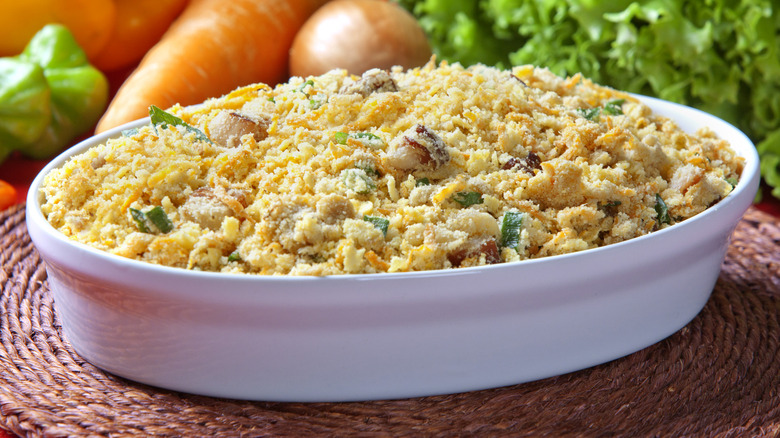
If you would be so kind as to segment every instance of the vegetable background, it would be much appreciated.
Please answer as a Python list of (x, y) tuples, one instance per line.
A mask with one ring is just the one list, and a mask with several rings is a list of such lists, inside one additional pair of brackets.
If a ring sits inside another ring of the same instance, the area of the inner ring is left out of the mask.
[(761, 155), (764, 180), (774, 188), (773, 195), (780, 198), (780, 9), (775, 0), (664, 0), (639, 1), (617, 0), (396, 0), (417, 17), (430, 39), (434, 52), (439, 58), (468, 65), (479, 63), (501, 66), (532, 64), (547, 67), (556, 74), (569, 75), (579, 72), (599, 83), (696, 107), (729, 121), (751, 137)]

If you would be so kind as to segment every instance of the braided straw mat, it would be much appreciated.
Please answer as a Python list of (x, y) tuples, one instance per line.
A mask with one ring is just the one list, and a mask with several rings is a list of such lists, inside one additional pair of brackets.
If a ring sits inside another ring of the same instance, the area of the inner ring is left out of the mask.
[(400, 400), (348, 403), (275, 403), (226, 400), (171, 392), (131, 382), (101, 371), (80, 358), (62, 336), (43, 265), (26, 232), (23, 206), (14, 207), (0, 215), (2, 313), (0, 323), (0, 428), (25, 436), (512, 436), (780, 436), (780, 220), (751, 208), (736, 229), (721, 275), (706, 307), (691, 323), (667, 339), (621, 359), (589, 369), (525, 384), (460, 394)]

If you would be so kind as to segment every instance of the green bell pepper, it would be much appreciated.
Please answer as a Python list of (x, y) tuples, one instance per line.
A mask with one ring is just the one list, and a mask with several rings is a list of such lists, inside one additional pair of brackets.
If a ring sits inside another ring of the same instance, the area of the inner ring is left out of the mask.
[(26, 156), (37, 159), (47, 158), (58, 152), (76, 137), (90, 129), (102, 114), (108, 101), (108, 81), (101, 72), (89, 64), (86, 55), (66, 27), (52, 23), (44, 27), (34, 36), (21, 54), (14, 57), (0, 58), (0, 163), (13, 151), (18, 150)]

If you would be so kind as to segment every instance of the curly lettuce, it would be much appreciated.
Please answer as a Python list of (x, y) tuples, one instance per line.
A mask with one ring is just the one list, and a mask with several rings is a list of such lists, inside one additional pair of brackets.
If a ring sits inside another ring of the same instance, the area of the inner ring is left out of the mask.
[(428, 34), (435, 53), (441, 59), (468, 65), (480, 63), (502, 67), (525, 64), (545, 66), (558, 75), (569, 75), (580, 72), (597, 82), (620, 89), (653, 96), (696, 107), (729, 121), (747, 134), (756, 144), (762, 160), (761, 164), (764, 181), (774, 188), (773, 195), (780, 198), (780, 11), (773, 0), (487, 0), (396, 0), (415, 15)]

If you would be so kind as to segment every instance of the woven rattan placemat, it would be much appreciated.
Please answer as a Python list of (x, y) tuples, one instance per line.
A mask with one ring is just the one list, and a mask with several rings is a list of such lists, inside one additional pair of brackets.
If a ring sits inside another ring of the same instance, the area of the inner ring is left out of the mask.
[(469, 393), (401, 400), (352, 403), (273, 403), (226, 400), (170, 392), (130, 382), (105, 373), (81, 359), (62, 337), (44, 269), (25, 229), (23, 205), (0, 214), (2, 312), (0, 323), (0, 427), (23, 436), (359, 436), (572, 436), (780, 436), (780, 221), (771, 216), (751, 208), (736, 230), (720, 278), (706, 307), (691, 323), (666, 340), (624, 358), (586, 370), (531, 383)]

